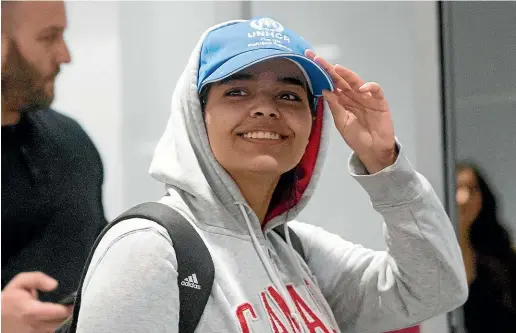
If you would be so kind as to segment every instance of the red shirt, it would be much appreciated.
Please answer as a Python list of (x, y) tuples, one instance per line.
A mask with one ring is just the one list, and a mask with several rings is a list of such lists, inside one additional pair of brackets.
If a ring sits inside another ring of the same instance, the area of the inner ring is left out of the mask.
[(420, 329), (419, 324), (418, 326), (410, 327), (411, 328), (406, 328), (398, 330), (387, 332), (390, 333), (420, 333)]

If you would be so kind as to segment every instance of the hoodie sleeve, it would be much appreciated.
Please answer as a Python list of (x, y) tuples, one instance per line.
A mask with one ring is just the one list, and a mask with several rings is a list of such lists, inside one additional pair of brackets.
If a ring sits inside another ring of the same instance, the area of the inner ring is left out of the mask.
[(400, 148), (400, 154), (395, 164), (373, 175), (368, 175), (363, 165), (355, 155), (350, 158), (350, 172), (370, 196), (374, 209), (384, 217), (384, 234), (387, 246), (387, 251), (374, 251), (351, 243), (318, 227), (295, 222), (292, 226), (300, 238), (306, 253), (306, 261), (333, 313), (341, 330), (353, 332), (380, 332), (410, 326), (442, 313), (450, 311), (463, 304), (467, 298), (467, 283), (460, 250), (451, 223), (438, 198), (428, 181), (414, 170)]
[(153, 222), (137, 219), (126, 222), (135, 224), (130, 230), (121, 230), (122, 225), (115, 226), (106, 233), (96, 250), (85, 280), (77, 329), (77, 333), (118, 332), (144, 333), (151, 332), (178, 333), (179, 293), (177, 283), (177, 262), (170, 238), (159, 231)]

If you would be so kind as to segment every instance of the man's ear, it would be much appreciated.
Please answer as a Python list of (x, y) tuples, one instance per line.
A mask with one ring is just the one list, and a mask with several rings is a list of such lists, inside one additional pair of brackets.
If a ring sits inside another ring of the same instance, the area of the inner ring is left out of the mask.
[(4, 72), (5, 68), (6, 60), (10, 49), (12, 45), (12, 36), (14, 27), (13, 18), (16, 2), (10, 1), (1, 1), (1, 37), (2, 35), (1, 44), (2, 51), (1, 56), (1, 71)]
[(6, 61), (9, 50), (11, 46), (11, 41), (10, 39), (4, 31), (2, 31), (1, 36), (2, 36), (1, 45), (2, 52), (1, 55), (1, 71), (4, 72), (5, 68)]

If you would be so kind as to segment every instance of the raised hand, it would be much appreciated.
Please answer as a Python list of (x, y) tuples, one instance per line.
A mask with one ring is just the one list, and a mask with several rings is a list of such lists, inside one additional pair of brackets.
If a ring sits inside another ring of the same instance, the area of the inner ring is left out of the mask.
[(357, 155), (370, 173), (375, 173), (394, 163), (397, 156), (395, 142), (393, 122), (387, 101), (379, 84), (372, 82), (366, 82), (352, 71), (340, 65), (333, 66), (310, 50), (304, 54), (324, 68), (331, 77), (335, 86), (334, 92), (323, 91), (324, 98), (328, 103), (332, 113), (335, 125), (347, 144)]

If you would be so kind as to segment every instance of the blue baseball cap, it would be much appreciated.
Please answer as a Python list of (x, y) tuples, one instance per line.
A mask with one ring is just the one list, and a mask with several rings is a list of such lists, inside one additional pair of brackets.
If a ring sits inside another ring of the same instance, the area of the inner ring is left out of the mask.
[(250, 20), (232, 23), (218, 28), (208, 33), (204, 41), (201, 49), (197, 88), (199, 93), (207, 84), (219, 81), (230, 76), (235, 73), (261, 61), (279, 57), (289, 59), (297, 64), (305, 74), (309, 88), (314, 96), (321, 96), (324, 89), (332, 91), (334, 86), (328, 74), (317, 64), (304, 55), (305, 50), (313, 48), (308, 42), (292, 31), (283, 27), (280, 23), (270, 18), (262, 17), (257, 17)]

